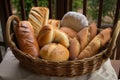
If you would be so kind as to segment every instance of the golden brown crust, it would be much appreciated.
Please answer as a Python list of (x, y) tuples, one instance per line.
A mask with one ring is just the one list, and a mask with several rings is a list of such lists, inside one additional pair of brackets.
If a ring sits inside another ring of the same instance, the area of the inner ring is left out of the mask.
[(41, 56), (40, 54), (41, 58), (51, 61), (56, 62), (60, 62), (67, 61), (69, 57), (69, 52), (67, 48), (60, 44), (53, 43), (49, 43), (51, 44), (48, 44), (42, 47), (40, 52)]
[(81, 48), (80, 46), (81, 49), (80, 50), (81, 52), (96, 35), (97, 33), (97, 27), (95, 23), (93, 23), (91, 24), (87, 27), (82, 29), (82, 30), (77, 33), (77, 39), (79, 40)]
[(59, 29), (60, 27), (60, 20), (50, 19), (48, 20), (48, 24), (53, 25), (54, 30), (55, 29)]
[(31, 24), (27, 21), (20, 21), (18, 25), (19, 26), (17, 26), (14, 28), (16, 37), (17, 39), (20, 50), (21, 50), (26, 53), (29, 54), (34, 57), (38, 57), (39, 55), (39, 48), (38, 43), (35, 37), (34, 36), (34, 32)]
[(97, 27), (95, 23), (91, 23), (89, 26), (90, 37), (90, 41), (96, 36), (97, 32)]
[(80, 50), (80, 44), (78, 40), (74, 37), (75, 38), (71, 38), (69, 39), (70, 43), (69, 49), (70, 55), (70, 59), (73, 60), (78, 57)]
[(54, 32), (55, 36), (53, 42), (62, 44), (63, 45), (68, 48), (69, 46), (69, 40), (66, 34), (63, 32), (57, 29), (54, 29)]
[(76, 36), (77, 32), (70, 28), (66, 27), (61, 27), (60, 30), (61, 30), (67, 34), (69, 38), (74, 38)]
[(90, 36), (89, 28), (87, 27), (88, 28), (83, 28), (82, 30), (77, 33), (77, 37), (80, 43), (80, 47), (81, 45), (80, 50), (81, 51), (86, 47), (89, 42), (90, 38), (89, 40)]
[(28, 20), (33, 26), (34, 32), (36, 37), (37, 37), (42, 27), (48, 23), (49, 11), (49, 9), (45, 7), (32, 7), (32, 9), (30, 11)]
[(78, 59), (81, 59), (90, 57), (96, 54), (99, 49), (105, 45), (108, 41), (109, 39), (110, 41), (111, 35), (111, 30), (112, 32), (111, 28), (106, 28), (108, 29), (105, 29), (98, 34), (98, 35), (94, 37), (92, 41), (88, 44), (84, 50), (79, 54)]
[(54, 33), (53, 26), (51, 25), (47, 25), (43, 26), (43, 27), (40, 32), (38, 36), (38, 42), (40, 47), (41, 47), (47, 44), (52, 42), (54, 38)]

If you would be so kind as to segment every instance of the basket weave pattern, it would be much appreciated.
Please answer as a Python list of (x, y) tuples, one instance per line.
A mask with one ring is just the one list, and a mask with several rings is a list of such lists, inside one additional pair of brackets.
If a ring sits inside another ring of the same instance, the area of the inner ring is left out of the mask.
[(20, 21), (18, 17), (14, 15), (13, 15), (9, 17), (7, 22), (6, 29), (6, 36), (8, 45), (11, 49), (16, 58), (19, 60), (21, 65), (28, 70), (29, 70), (38, 74), (41, 74), (50, 76), (67, 77), (80, 76), (84, 74), (93, 72), (99, 69), (103, 64), (111, 55), (113, 52), (113, 50), (115, 47), (116, 40), (120, 30), (119, 28), (120, 22), (118, 22), (118, 24), (113, 33), (112, 38), (110, 42), (108, 47), (97, 54), (96, 55), (89, 58), (87, 58), (80, 60), (69, 61), (61, 62), (51, 62), (43, 59), (37, 58), (35, 58), (23, 52), (19, 49), (17, 48), (16, 44), (13, 40), (14, 33), (12, 32), (10, 35), (10, 29), (11, 25), (10, 27), (12, 21), (15, 20), (17, 22), (19, 22)]

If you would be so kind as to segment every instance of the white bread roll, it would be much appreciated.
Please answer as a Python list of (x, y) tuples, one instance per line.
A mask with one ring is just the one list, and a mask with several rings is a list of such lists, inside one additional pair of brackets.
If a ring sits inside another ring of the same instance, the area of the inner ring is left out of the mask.
[(72, 12), (67, 12), (63, 17), (61, 21), (61, 26), (65, 26), (71, 28), (76, 31), (78, 32), (83, 28), (88, 26), (88, 20), (87, 19), (83, 14), (76, 12), (70, 11)]
[(53, 43), (49, 43), (51, 44), (48, 44), (42, 47), (40, 51), (40, 54), (41, 58), (51, 61), (56, 62), (60, 62), (67, 61), (69, 58), (69, 52), (67, 48), (60, 44)]

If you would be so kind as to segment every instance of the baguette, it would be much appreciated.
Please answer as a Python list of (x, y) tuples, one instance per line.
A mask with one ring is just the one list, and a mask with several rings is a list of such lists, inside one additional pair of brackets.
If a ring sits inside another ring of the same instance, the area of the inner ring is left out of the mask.
[(78, 59), (81, 59), (90, 57), (96, 54), (101, 47), (102, 47), (110, 40), (111, 36), (112, 29), (111, 28), (107, 28), (105, 29), (98, 34), (98, 35), (94, 37), (92, 41), (85, 47), (83, 51), (79, 54)]
[(69, 49), (70, 55), (70, 60), (74, 60), (79, 54), (80, 50), (80, 44), (78, 40), (74, 37), (75, 38), (71, 38), (69, 39), (70, 43)]
[(80, 52), (85, 48), (92, 39), (96, 36), (97, 32), (97, 27), (95, 23), (90, 24), (88, 27), (82, 29), (82, 30), (77, 33), (77, 36), (76, 36), (80, 43), (81, 48), (80, 46)]

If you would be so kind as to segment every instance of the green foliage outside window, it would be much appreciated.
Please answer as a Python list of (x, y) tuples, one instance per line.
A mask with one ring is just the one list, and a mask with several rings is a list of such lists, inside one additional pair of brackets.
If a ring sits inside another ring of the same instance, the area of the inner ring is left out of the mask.
[[(28, 19), (28, 15), (32, 6), (34, 6), (34, 4), (33, 0), (24, 0), (25, 4), (25, 8), (26, 16)], [(20, 17), (21, 13), (20, 15), (20, 7), (21, 9), (20, 5), (20, 1), (19, 3), (20, 0), (11, 0), (13, 4), (13, 7), (17, 9), (17, 13)], [(48, 0), (38, 0), (38, 6), (42, 6), (47, 7), (48, 5)]]
[[(113, 21), (114, 18), (115, 11), (116, 7), (116, 1), (118, 0), (104, 0), (103, 7), (102, 18), (104, 18), (106, 16), (110, 17)], [(91, 18), (93, 20), (97, 20), (98, 16), (99, 4), (100, 0), (87, 0), (87, 16)], [(83, 0), (73, 0), (73, 6), (72, 10), (75, 11), (81, 10), (83, 7)], [(28, 18), (28, 14), (32, 6), (34, 6), (34, 4), (33, 0), (24, 0), (25, 2), (25, 8), (26, 6), (25, 10), (27, 14), (26, 15)], [(19, 4), (20, 6), (19, 0), (11, 0), (14, 5), (15, 9), (17, 6), (17, 12), (20, 16), (20, 8)], [(38, 0), (38, 6), (43, 6), (47, 7), (48, 5), (48, 0)], [(102, 19), (103, 21), (104, 23), (104, 19)], [(52, 2), (54, 2), (53, 0)], [(53, 9), (55, 9), (54, 7)]]

